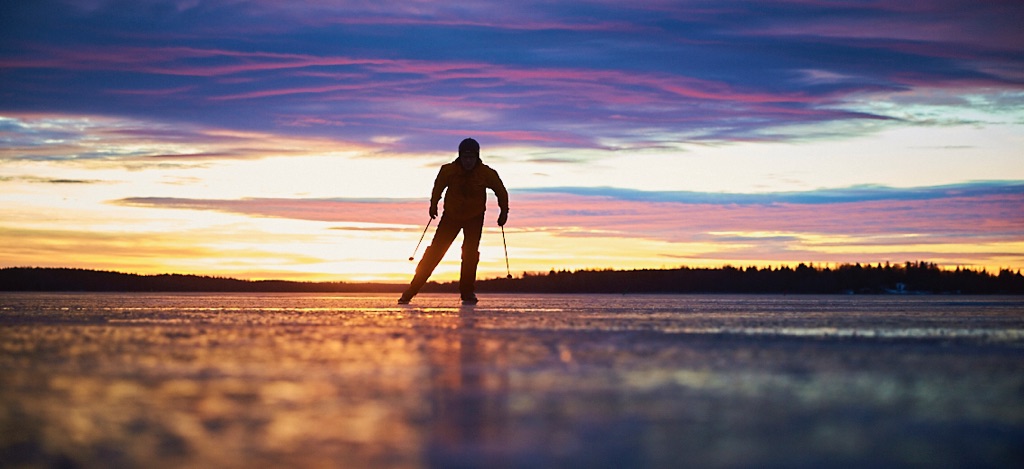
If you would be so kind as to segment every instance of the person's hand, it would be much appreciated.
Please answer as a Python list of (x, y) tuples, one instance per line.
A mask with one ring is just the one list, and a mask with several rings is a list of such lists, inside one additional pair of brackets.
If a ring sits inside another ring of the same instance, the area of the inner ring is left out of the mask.
[(429, 209), (429, 215), (431, 219), (435, 219), (438, 215), (438, 209), (437, 205), (431, 205)]
[(497, 220), (497, 224), (500, 226), (504, 226), (506, 224), (508, 216), (508, 211), (501, 211)]

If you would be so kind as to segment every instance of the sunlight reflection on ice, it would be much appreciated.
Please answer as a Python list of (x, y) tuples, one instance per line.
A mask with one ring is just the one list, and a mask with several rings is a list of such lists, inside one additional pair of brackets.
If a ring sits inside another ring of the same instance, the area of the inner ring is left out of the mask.
[(1004, 465), (1020, 459), (1019, 441), (1024, 437), (1024, 309), (1020, 298), (925, 297), (639, 296), (485, 296), (477, 307), (458, 307), (456, 295), (421, 295), (412, 306), (397, 306), (389, 295), (9, 294), (0, 297), (0, 449), (17, 466), (213, 467), (562, 467), (804, 466), (827, 462), (850, 466), (951, 465)]

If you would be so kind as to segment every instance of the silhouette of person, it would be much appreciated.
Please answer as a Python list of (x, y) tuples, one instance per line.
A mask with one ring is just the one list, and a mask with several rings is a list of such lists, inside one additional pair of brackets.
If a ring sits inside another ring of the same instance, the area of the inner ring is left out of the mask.
[(486, 189), (491, 189), (496, 195), (500, 211), (497, 221), (498, 226), (504, 226), (508, 216), (508, 193), (497, 172), (480, 161), (480, 145), (475, 139), (467, 138), (461, 142), (458, 149), (459, 155), (455, 161), (442, 165), (434, 183), (430, 203), (429, 214), (432, 220), (438, 216), (438, 203), (444, 191), (444, 210), (430, 245), (426, 249), (416, 269), (415, 275), (408, 288), (398, 300), (398, 304), (408, 304), (426, 282), (460, 231), (463, 233), (462, 258), (459, 287), (463, 304), (476, 304), (475, 280), (479, 256), (479, 245), (482, 233), (486, 203)]

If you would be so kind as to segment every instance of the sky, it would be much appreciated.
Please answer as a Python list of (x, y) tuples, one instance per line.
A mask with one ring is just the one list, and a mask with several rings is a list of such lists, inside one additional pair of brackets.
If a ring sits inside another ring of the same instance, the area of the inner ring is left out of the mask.
[[(88, 268), (145, 274), (186, 273), (256, 279), (406, 282), (415, 268), (409, 259), (427, 222), (431, 185), (440, 165), (455, 159), (462, 138), (478, 139), (483, 161), (498, 171), (512, 195), (504, 239), (512, 274), (553, 270), (749, 266), (767, 267), (925, 261), (947, 268), (1021, 269), (1024, 265), (1024, 10), (1024, 2), (1012, 1), (703, 0), (475, 1), (470, 2), (277, 0), (36, 0), (0, 3), (0, 267), (23, 266)], [(492, 195), (481, 248), (480, 278), (504, 276), (507, 263)], [(458, 278), (459, 239), (432, 278), (443, 281)]]

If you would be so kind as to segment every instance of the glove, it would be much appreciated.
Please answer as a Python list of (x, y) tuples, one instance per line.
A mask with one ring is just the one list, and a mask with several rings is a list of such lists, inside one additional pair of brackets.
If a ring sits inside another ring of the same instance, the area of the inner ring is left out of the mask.
[(497, 224), (500, 226), (504, 226), (506, 224), (508, 216), (508, 211), (506, 210), (502, 210), (504, 211), (501, 211), (497, 220)]
[(432, 204), (429, 209), (429, 215), (431, 219), (435, 219), (438, 215), (438, 209), (437, 205)]

